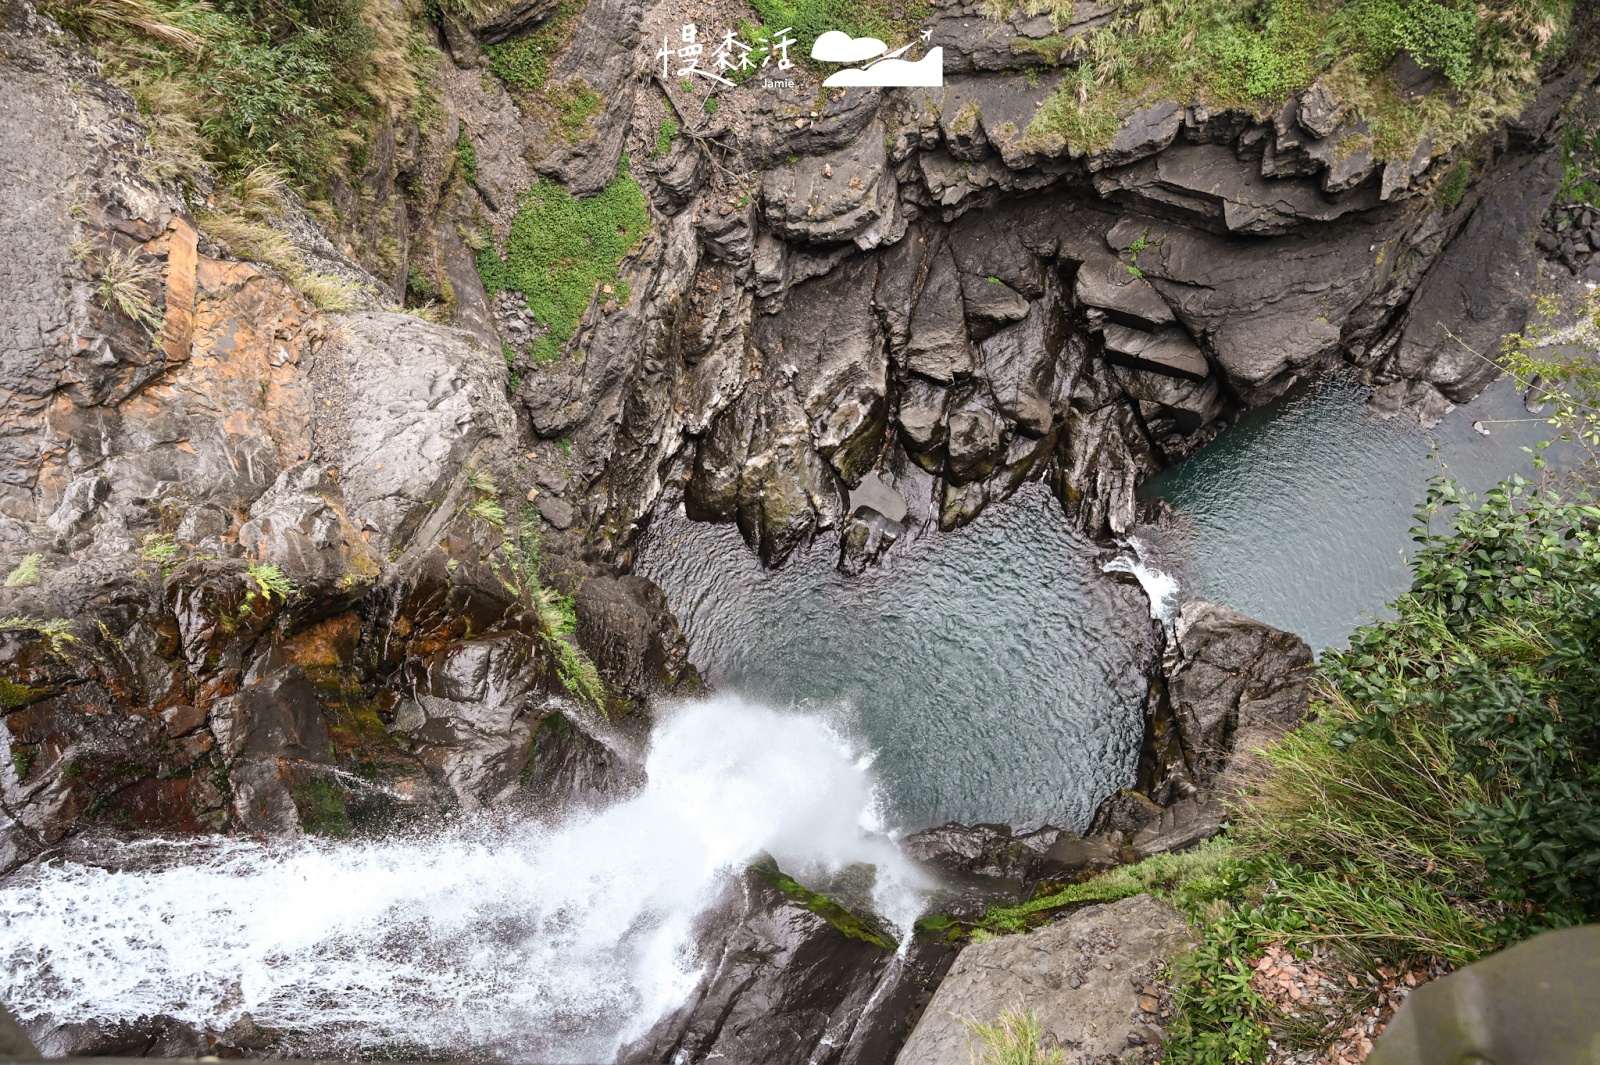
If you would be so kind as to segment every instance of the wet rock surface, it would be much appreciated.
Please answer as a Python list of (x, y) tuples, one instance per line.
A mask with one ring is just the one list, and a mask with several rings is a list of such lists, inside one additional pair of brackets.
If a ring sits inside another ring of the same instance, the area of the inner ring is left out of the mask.
[(707, 912), (700, 950), (708, 973), (685, 1006), (663, 1018), (647, 1036), (621, 1052), (620, 1062), (795, 1061), (858, 1065), (889, 1060), (908, 1033), (908, 1017), (917, 999), (935, 984), (955, 951), (936, 940), (914, 943), (902, 954), (850, 935), (751, 872), (732, 883), (722, 899)]

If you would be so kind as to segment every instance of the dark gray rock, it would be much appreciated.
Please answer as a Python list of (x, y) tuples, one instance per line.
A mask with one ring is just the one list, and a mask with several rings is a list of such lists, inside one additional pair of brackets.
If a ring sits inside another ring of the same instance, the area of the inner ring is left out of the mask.
[(1021, 71), (1036, 67), (1056, 65), (1070, 48), (1070, 40), (1108, 24), (1115, 10), (1111, 5), (1079, 2), (1073, 5), (1060, 24), (1047, 13), (1031, 14), (1021, 8), (1012, 11), (1002, 19), (995, 19), (978, 4), (957, 0), (939, 4), (925, 27), (932, 31), (932, 39), (945, 49), (945, 70), (947, 75), (973, 72)]
[(575, 518), (575, 512), (571, 505), (561, 499), (551, 495), (541, 494), (535, 498), (535, 506), (542, 520), (558, 530), (565, 530), (571, 527)]
[(1178, 721), (1183, 748), (1196, 785), (1243, 785), (1261, 766), (1252, 751), (1301, 723), (1309, 709), (1309, 682), (1313, 656), (1303, 639), (1214, 604), (1193, 600), (1183, 605), (1176, 628), (1175, 661), (1167, 676), (1169, 696)]
[(707, 205), (696, 218), (696, 227), (700, 233), (710, 256), (733, 263), (747, 263), (753, 255), (756, 230), (756, 216), (755, 203), (751, 201), (741, 208), (726, 204), (714, 209)]
[(996, 824), (965, 825), (951, 822), (904, 837), (900, 842), (901, 850), (915, 860), (927, 863), (946, 873), (1027, 881), (1035, 878), (1052, 846), (1063, 838), (1074, 838), (1071, 833), (1049, 827), (1018, 835), (1009, 826)]
[[(977, 346), (979, 369), (1004, 419), (1025, 434), (1040, 438), (1049, 432), (1054, 422), (1054, 402), (1066, 330), (1059, 290), (1052, 279), (1047, 294), (1021, 308), (1027, 311), (1022, 320), (989, 336)], [(951, 419), (951, 456), (955, 462), (955, 415)]]
[(996, 467), (1003, 455), (1003, 436), (1005, 421), (988, 394), (978, 393), (952, 408), (948, 418), (949, 434), (947, 445), (949, 474), (953, 484), (963, 484), (983, 478)]
[(817, 244), (835, 243), (852, 240), (865, 249), (898, 239), (905, 229), (895, 213), (897, 184), (887, 165), (884, 129), (875, 122), (867, 126), (853, 143), (819, 156), (809, 156), (769, 171), (762, 184), (763, 217), (777, 234), (789, 240)]
[(1317, 138), (1326, 138), (1335, 131), (1347, 110), (1325, 80), (1320, 79), (1300, 95), (1297, 119), (1302, 128)]
[(947, 383), (972, 372), (973, 364), (971, 345), (966, 326), (961, 279), (948, 246), (941, 246), (933, 256), (909, 321), (909, 335), (903, 358), (905, 368), (941, 383)]
[(1362, 185), (1376, 171), (1375, 145), (1370, 124), (1364, 119), (1347, 122), (1325, 139), (1307, 143), (1304, 149), (1306, 156), (1325, 167), (1322, 183), (1323, 190), (1331, 194), (1342, 193)]
[(1500, 374), (1495, 362), (1503, 335), (1522, 331), (1532, 308), (1538, 258), (1533, 242), (1539, 223), (1562, 180), (1562, 169), (1555, 155), (1512, 156), (1500, 165), (1459, 236), (1450, 243), (1423, 279), (1407, 309), (1396, 348), (1382, 368), (1398, 376), (1430, 382), (1453, 402), (1467, 402)]
[(961, 280), (965, 311), (968, 317), (993, 326), (1018, 321), (1028, 315), (1029, 301), (997, 278), (962, 275)]
[(576, 716), (557, 711), (542, 718), (531, 737), (526, 789), (536, 810), (553, 817), (568, 816), (574, 809), (599, 808), (627, 797), (645, 784), (646, 777), (635, 752), (626, 750), (612, 738)]
[(1112, 321), (1133, 328), (1153, 332), (1175, 321), (1171, 309), (1151, 285), (1115, 256), (1106, 253), (1085, 261), (1078, 268), (1074, 282), (1074, 298), (1080, 307), (1100, 309)]
[(1161, 101), (1145, 107), (1126, 117), (1109, 148), (1089, 154), (1088, 165), (1092, 172), (1126, 165), (1155, 154), (1171, 145), (1183, 125), (1185, 114), (1184, 106), (1172, 101)]
[(1170, 326), (1155, 334), (1115, 324), (1107, 324), (1103, 330), (1107, 358), (1125, 366), (1200, 381), (1209, 376), (1210, 368), (1204, 354), (1180, 326)]
[(598, 577), (585, 581), (574, 600), (577, 622), (575, 635), (611, 689), (624, 698), (642, 701), (660, 693), (670, 691), (692, 673), (685, 639), (662, 590), (649, 580), (636, 575), (616, 578)]
[(862, 1065), (889, 1060), (905, 1033), (905, 1020), (919, 994), (933, 981), (951, 949), (941, 944), (914, 943), (903, 956), (843, 933), (751, 872), (733, 883), (702, 920), (698, 954), (706, 973), (684, 1006), (661, 1020), (644, 1038), (620, 1051), (619, 1063), (694, 1063), (718, 1060), (760, 1062), (811, 1062), (817, 1065)]
[(422, 657), (416, 664), (414, 709), (407, 715), (397, 714), (395, 727), (411, 736), (418, 757), (437, 783), (448, 791), (462, 810), (473, 811), (497, 804), (514, 795), (529, 754), (529, 741), (545, 696), (538, 667), (545, 653), (532, 637), (515, 633), (461, 641)]
[[(1309, 223), (1323, 223), (1376, 207), (1381, 197), (1377, 187), (1334, 197), (1327, 194), (1318, 184), (1291, 176), (1263, 176), (1250, 160), (1241, 160), (1230, 146), (1219, 144), (1175, 144), (1154, 157), (1130, 166), (1095, 174), (1095, 186), (1100, 195), (1150, 213), (1167, 216), (1217, 232), (1268, 235), (1305, 227)], [(1333, 154), (1344, 149), (1330, 147), (1326, 151), (1338, 167), (1343, 189), (1360, 183), (1372, 168), (1370, 156), (1350, 158)]]
[(545, 24), (556, 15), (559, 9), (558, 0), (520, 0), (473, 27), (474, 34), (486, 44), (492, 44), (527, 35)]
[(543, 146), (551, 149), (536, 163), (538, 171), (558, 178), (576, 197), (595, 195), (616, 177), (633, 113), (637, 87), (643, 79), (638, 62), (644, 13), (643, 0), (592, 0), (582, 8), (570, 44), (551, 65), (549, 85), (575, 85), (580, 81), (602, 99), (602, 111), (586, 122), (586, 137), (569, 147), (562, 136), (551, 137)]

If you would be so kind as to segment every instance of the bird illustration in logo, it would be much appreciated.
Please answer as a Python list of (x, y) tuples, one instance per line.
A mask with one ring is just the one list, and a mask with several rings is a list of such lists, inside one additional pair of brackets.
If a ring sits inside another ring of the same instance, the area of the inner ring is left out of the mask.
[[(899, 58), (911, 49), (912, 43), (890, 52), (886, 43), (874, 37), (854, 38), (840, 31), (827, 31), (818, 37), (811, 50), (811, 58), (822, 62), (855, 64), (877, 59), (866, 67), (851, 67), (837, 71), (823, 82), (824, 87), (937, 87), (943, 85), (943, 62), (942, 47), (932, 47), (921, 60), (911, 61)], [(924, 43), (931, 38), (931, 30), (921, 34)]]

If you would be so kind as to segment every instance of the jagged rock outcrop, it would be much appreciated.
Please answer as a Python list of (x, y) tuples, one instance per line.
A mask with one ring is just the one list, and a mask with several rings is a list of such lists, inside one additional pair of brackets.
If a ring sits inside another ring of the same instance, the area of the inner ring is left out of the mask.
[(907, 1035), (909, 1016), (918, 998), (936, 983), (954, 950), (933, 938), (920, 938), (902, 953), (846, 932), (799, 901), (769, 884), (755, 871), (735, 880), (703, 918), (699, 951), (707, 973), (685, 1006), (667, 1015), (644, 1037), (622, 1051), (618, 1061), (630, 1063), (734, 1061), (804, 1061), (827, 1065), (861, 1065), (888, 1060)]

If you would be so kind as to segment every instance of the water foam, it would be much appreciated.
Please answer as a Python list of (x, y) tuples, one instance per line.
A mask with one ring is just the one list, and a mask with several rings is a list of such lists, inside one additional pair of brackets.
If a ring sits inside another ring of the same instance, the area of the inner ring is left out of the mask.
[(1102, 572), (1121, 572), (1133, 575), (1149, 599), (1151, 618), (1160, 621), (1170, 633), (1177, 616), (1179, 584), (1174, 577), (1146, 561), (1146, 548), (1142, 541), (1131, 537), (1127, 542), (1132, 554), (1115, 557), (1101, 565)]
[[(864, 862), (878, 867), (874, 904), (905, 931), (919, 911), (922, 884), (915, 870), (883, 835), (867, 761), (818, 720), (723, 697), (682, 707), (657, 729), (647, 761), (648, 784), (631, 799), (553, 827), (524, 822), (491, 830), (460, 828), (426, 841), (260, 843), (240, 840), (120, 845), (108, 859), (135, 870), (117, 871), (64, 861), (24, 870), (0, 885), (0, 998), (33, 1026), (164, 1013), (219, 1031), (248, 1011), (259, 1025), (307, 1033), (302, 1053), (392, 1049), (487, 1052), (519, 1061), (605, 1060), (687, 996), (699, 975), (692, 948), (694, 922), (729, 876), (765, 850), (798, 877)], [(165, 855), (156, 867), (139, 869), (141, 850)]]

